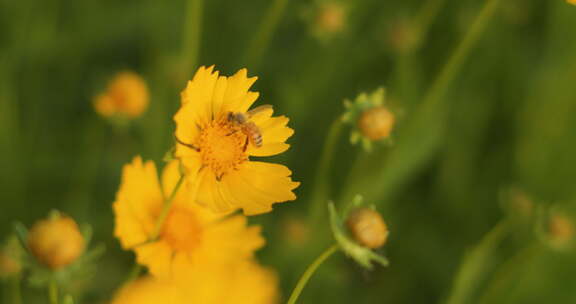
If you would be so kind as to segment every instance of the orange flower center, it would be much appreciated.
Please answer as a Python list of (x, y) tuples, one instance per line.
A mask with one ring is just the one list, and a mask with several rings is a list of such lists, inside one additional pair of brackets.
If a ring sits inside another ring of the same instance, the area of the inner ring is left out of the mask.
[(195, 249), (201, 241), (202, 229), (196, 215), (190, 211), (185, 209), (174, 207), (170, 212), (164, 223), (161, 233), (162, 239), (166, 241), (171, 247), (177, 251), (190, 251)]
[(221, 178), (225, 174), (231, 170), (237, 169), (240, 164), (248, 159), (246, 152), (247, 137), (238, 126), (231, 122), (225, 117), (213, 121), (203, 128), (200, 134), (199, 146), (202, 164), (205, 167), (210, 168), (217, 178)]

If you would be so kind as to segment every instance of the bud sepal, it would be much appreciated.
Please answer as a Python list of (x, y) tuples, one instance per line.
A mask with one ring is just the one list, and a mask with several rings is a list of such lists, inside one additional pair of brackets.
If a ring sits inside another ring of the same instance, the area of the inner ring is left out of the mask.
[[(329, 202), (328, 206), (330, 218), (331, 228), (335, 239), (343, 252), (354, 260), (363, 267), (369, 270), (373, 268), (373, 262), (377, 263), (383, 266), (388, 266), (389, 262), (387, 258), (377, 253), (373, 250), (360, 244), (355, 240), (346, 227), (346, 220), (350, 214), (354, 207), (358, 207), (363, 205), (361, 196), (356, 196), (352, 203), (352, 208), (346, 208), (343, 215), (341, 217), (337, 212), (333, 202)], [(368, 207), (373, 209), (373, 206)]]

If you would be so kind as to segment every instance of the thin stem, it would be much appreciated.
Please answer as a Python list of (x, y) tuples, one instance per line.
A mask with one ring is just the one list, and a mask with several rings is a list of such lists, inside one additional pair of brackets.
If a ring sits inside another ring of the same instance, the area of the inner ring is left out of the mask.
[(502, 265), (499, 269), (493, 276), (488, 286), (485, 290), (478, 303), (482, 304), (485, 303), (494, 303), (491, 300), (497, 299), (498, 296), (504, 294), (510, 294), (510, 290), (507, 288), (506, 283), (515, 282), (520, 276), (520, 272), (526, 269), (526, 267), (538, 252), (540, 248), (537, 242), (522, 249)]
[(423, 104), (434, 104), (438, 102), (442, 99), (450, 84), (459, 70), (468, 54), (493, 15), (497, 6), (501, 0), (487, 0), (484, 6), (476, 18), (470, 29), (462, 41), (454, 52), (436, 80), (424, 100)]
[(18, 274), (11, 279), (11, 285), (12, 302), (10, 303), (16, 304), (20, 304), (22, 303), (21, 292), (21, 286), (20, 282), (21, 280), (21, 276), (22, 275)]
[(304, 287), (305, 287), (310, 278), (315, 272), (320, 265), (329, 257), (336, 252), (339, 248), (338, 244), (334, 244), (323, 252), (312, 264), (310, 264), (304, 273), (299, 280), (290, 297), (287, 304), (295, 304)]
[(181, 174), (177, 183), (169, 197), (165, 200), (162, 211), (161, 212), (156, 223), (155, 229), (151, 239), (155, 241), (158, 237), (161, 231), (161, 229), (168, 215), (175, 197), (178, 191), (183, 183), (184, 179), (184, 175)]
[(249, 66), (255, 68), (259, 59), (264, 53), (268, 46), (272, 36), (284, 12), (288, 2), (288, 0), (274, 0), (261, 24), (257, 33), (251, 42), (247, 50), (245, 58), (245, 63)]
[(320, 163), (317, 170), (314, 182), (314, 191), (312, 195), (309, 215), (312, 222), (317, 221), (321, 214), (326, 209), (325, 207), (329, 190), (329, 180), (331, 164), (335, 153), (335, 147), (341, 134), (342, 126), (342, 121), (338, 118), (332, 124), (323, 146), (321, 154)]
[(50, 304), (58, 304), (59, 302), (58, 288), (57, 283), (55, 279), (52, 279), (49, 284), (49, 296)]
[(415, 19), (416, 24), (419, 37), (420, 41), (426, 36), (431, 25), (433, 21), (437, 16), (439, 12), (446, 0), (428, 0), (422, 7)]
[(183, 57), (183, 67), (184, 71), (187, 71), (195, 69), (199, 55), (199, 49), (201, 37), (203, 7), (203, 0), (187, 0), (186, 12), (185, 27), (183, 33), (183, 42), (184, 40), (182, 59)]
[(508, 234), (509, 230), (509, 223), (503, 220), (493, 227), (480, 241), (477, 245), (470, 249), (464, 257), (462, 262), (455, 276), (452, 288), (445, 302), (447, 304), (470, 303), (472, 298), (487, 274), (488, 265), (492, 263), (496, 254), (497, 248)]
[(431, 157), (438, 149), (444, 136), (446, 125), (447, 102), (445, 95), (455, 77), (492, 16), (501, 0), (487, 0), (467, 33), (452, 55), (411, 117), (410, 121), (401, 131), (401, 136), (395, 148), (390, 153), (386, 160), (387, 165), (383, 167), (379, 178), (374, 180), (383, 181), (377, 186), (366, 189), (365, 196), (372, 199), (377, 198), (382, 202), (386, 201), (418, 170), (428, 162)]

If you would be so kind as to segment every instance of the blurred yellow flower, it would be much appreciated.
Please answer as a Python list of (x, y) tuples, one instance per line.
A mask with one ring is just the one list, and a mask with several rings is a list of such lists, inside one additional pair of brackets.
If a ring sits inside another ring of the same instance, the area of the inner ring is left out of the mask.
[(132, 72), (126, 71), (117, 74), (110, 82), (105, 92), (94, 99), (94, 105), (96, 112), (105, 117), (119, 116), (132, 119), (140, 116), (147, 109), (149, 100), (147, 85), (143, 79), (138, 75)]
[(206, 304), (272, 304), (278, 302), (278, 281), (276, 275), (272, 270), (263, 267), (251, 261), (238, 264), (224, 271), (206, 271), (184, 280), (169, 281), (150, 277), (139, 279), (121, 288), (114, 298), (111, 304), (142, 304), (155, 303), (176, 304), (183, 303)]
[(347, 11), (346, 7), (342, 3), (336, 2), (326, 2), (321, 4), (318, 13), (316, 22), (317, 24), (317, 30), (321, 32), (332, 33), (340, 32), (343, 28), (345, 26), (345, 22)]
[(14, 275), (19, 273), (22, 269), (22, 265), (21, 261), (22, 255), (21, 248), (16, 238), (9, 238), (0, 248), (0, 279)]
[(291, 172), (286, 166), (250, 160), (250, 156), (262, 157), (275, 155), (286, 151), (290, 146), (284, 142), (293, 134), (293, 130), (286, 126), (288, 118), (284, 116), (272, 117), (272, 107), (266, 106), (249, 111), (250, 107), (258, 97), (258, 93), (249, 91), (250, 86), (256, 81), (256, 77), (248, 78), (246, 69), (241, 70), (231, 77), (219, 76), (219, 71), (213, 71), (213, 66), (208, 68), (201, 67), (182, 93), (182, 106), (174, 117), (176, 124), (176, 145), (175, 156), (180, 159), (185, 170), (192, 200), (210, 208), (217, 212), (229, 212), (241, 208), (247, 216), (271, 211), (273, 203), (281, 202), (297, 199), (292, 191), (300, 184), (291, 180)]
[(68, 265), (75, 261), (84, 251), (85, 245), (85, 241), (75, 221), (70, 217), (57, 213), (53, 213), (48, 219), (39, 221), (33, 225), (28, 234), (28, 245), (33, 255), (37, 258), (39, 262), (47, 266), (52, 269), (58, 269)]
[(167, 304), (171, 304), (186, 303), (185, 299), (177, 286), (166, 281), (162, 281), (151, 277), (144, 277), (131, 282), (120, 289), (115, 295), (111, 303), (112, 304), (156, 304), (160, 303)]
[(576, 5), (576, 0), (567, 0), (567, 2), (572, 4)]
[[(113, 206), (115, 214), (115, 236), (118, 237), (124, 249), (131, 249), (135, 251), (138, 262), (147, 266), (152, 274), (165, 277), (178, 277), (188, 274), (200, 265), (220, 266), (224, 267), (251, 257), (254, 251), (263, 246), (264, 240), (260, 235), (260, 226), (247, 227), (247, 218), (241, 215), (217, 214), (200, 205), (188, 203), (189, 195), (183, 186), (175, 195), (171, 209), (161, 227), (156, 227), (165, 199), (173, 190), (180, 176), (179, 161), (171, 161), (164, 169), (161, 186), (154, 163), (150, 161), (143, 163), (140, 157), (136, 157), (132, 163), (124, 166), (121, 185)], [(153, 239), (156, 234), (158, 239)]]
[(560, 213), (550, 216), (548, 224), (548, 239), (551, 246), (557, 249), (563, 249), (569, 247), (574, 237), (575, 229), (574, 225), (571, 219), (565, 215)]

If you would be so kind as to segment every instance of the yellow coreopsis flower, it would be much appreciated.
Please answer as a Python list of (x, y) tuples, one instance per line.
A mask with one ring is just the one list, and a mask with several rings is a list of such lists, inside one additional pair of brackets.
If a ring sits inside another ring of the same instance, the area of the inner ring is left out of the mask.
[(225, 267), (251, 257), (254, 251), (263, 246), (264, 240), (260, 235), (260, 226), (247, 227), (246, 216), (238, 215), (217, 214), (202, 206), (188, 203), (187, 189), (181, 187), (174, 197), (172, 206), (161, 227), (156, 227), (166, 197), (172, 193), (180, 176), (179, 164), (176, 160), (168, 164), (164, 170), (161, 185), (153, 162), (142, 162), (141, 157), (136, 157), (131, 164), (125, 165), (123, 171), (122, 182), (113, 206), (115, 214), (115, 234), (119, 239), (123, 248), (134, 250), (139, 263), (147, 266), (152, 274), (164, 277), (169, 277), (185, 275), (196, 270), (198, 265), (209, 265), (214, 268), (218, 266)]
[(576, 5), (576, 0), (567, 0), (567, 2), (572, 4), (575, 5)]
[(246, 69), (241, 70), (231, 77), (219, 76), (218, 71), (213, 71), (213, 66), (208, 68), (201, 67), (182, 93), (182, 106), (174, 117), (176, 124), (176, 145), (175, 156), (181, 160), (186, 173), (191, 196), (193, 200), (218, 212), (228, 212), (241, 208), (247, 216), (271, 211), (273, 203), (288, 201), (297, 198), (292, 191), (300, 184), (291, 180), (291, 171), (282, 165), (249, 160), (251, 156), (272, 156), (286, 151), (290, 146), (284, 142), (293, 134), (293, 130), (286, 126), (289, 120), (286, 116), (272, 117), (272, 106), (262, 106), (248, 111), (260, 94), (248, 90), (257, 78), (248, 78)]
[(263, 267), (254, 262), (240, 263), (223, 271), (212, 271), (207, 269), (203, 272), (184, 280), (161, 280), (151, 277), (141, 278), (121, 288), (114, 297), (112, 304), (145, 304), (149, 303), (184, 304), (192, 303), (197, 304), (272, 304), (277, 303), (278, 297), (277, 275), (271, 270)]
[(105, 117), (119, 116), (132, 119), (140, 116), (147, 109), (149, 101), (148, 90), (146, 83), (138, 74), (131, 72), (125, 71), (117, 74), (110, 82), (105, 92), (97, 96), (94, 100), (94, 105), (96, 112)]
[(176, 285), (169, 282), (156, 279), (152, 277), (146, 277), (135, 280), (123, 287), (117, 292), (112, 301), (111, 304), (158, 304), (156, 303), (173, 304), (186, 303), (180, 290)]

